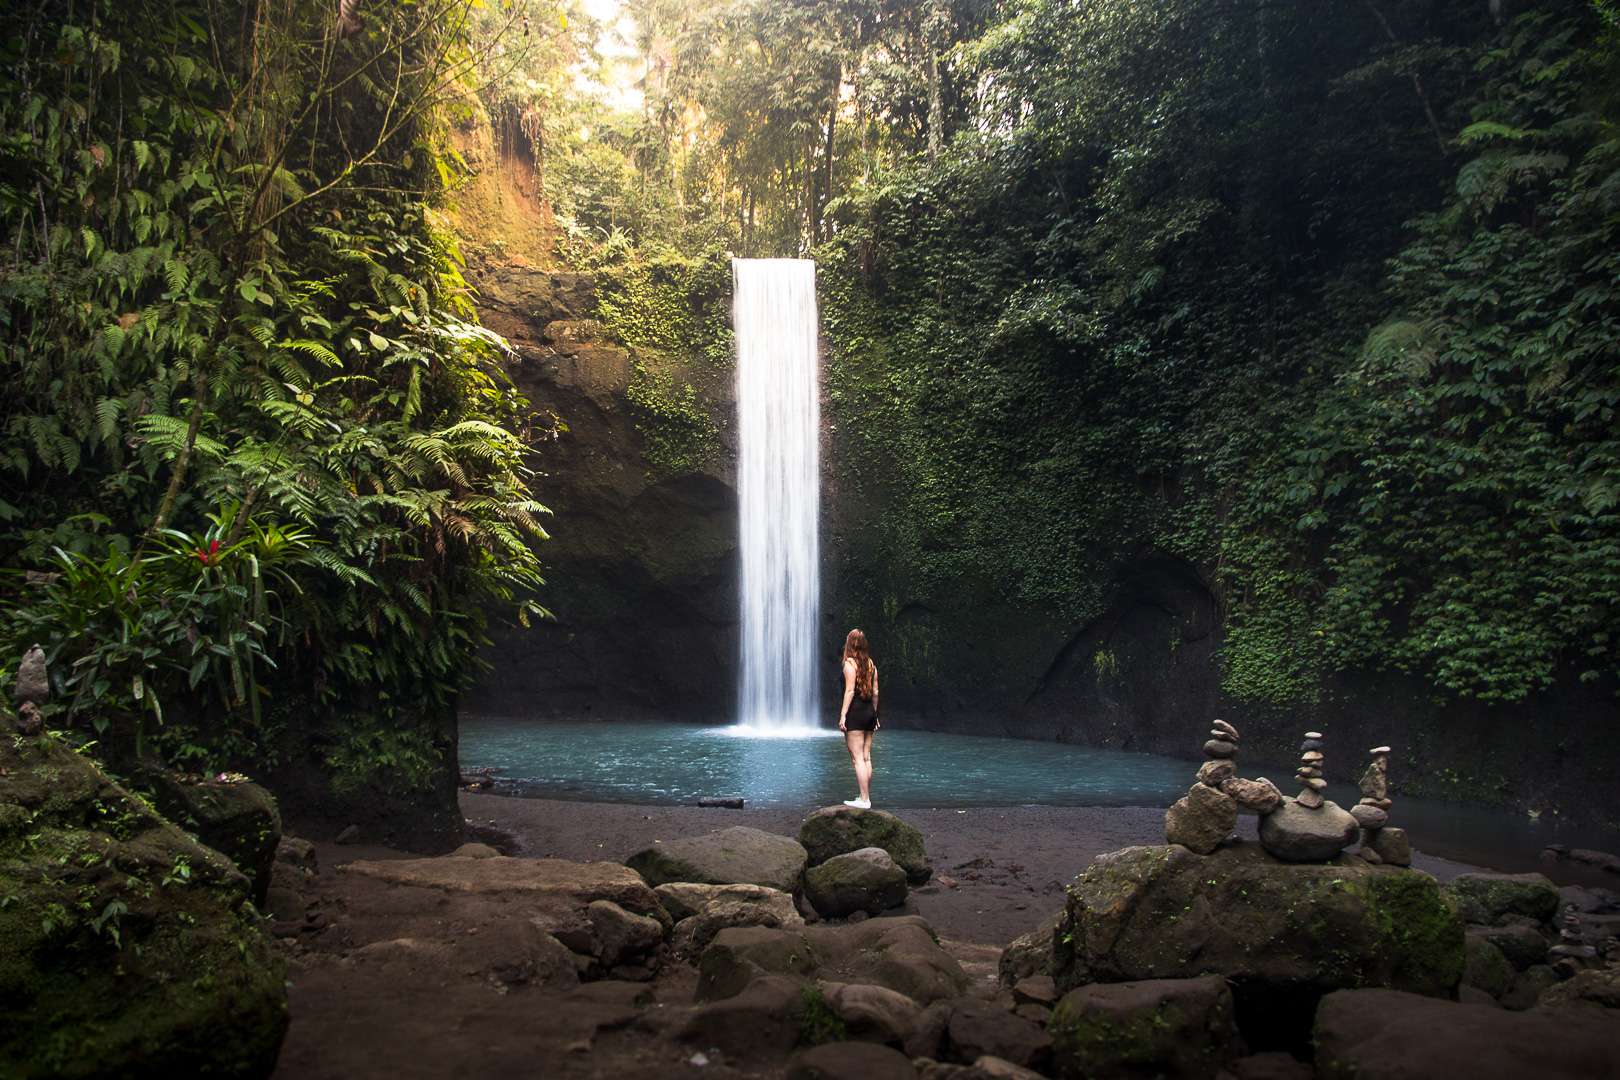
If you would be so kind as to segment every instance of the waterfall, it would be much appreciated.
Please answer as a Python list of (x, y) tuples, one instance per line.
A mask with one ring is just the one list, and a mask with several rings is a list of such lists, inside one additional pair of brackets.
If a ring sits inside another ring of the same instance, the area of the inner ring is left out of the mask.
[(819, 601), (819, 471), (818, 328), (813, 261), (737, 259), (733, 261), (739, 426), (739, 477), (741, 576), (741, 659), (738, 722), (756, 733), (800, 734), (818, 725), (817, 628)]

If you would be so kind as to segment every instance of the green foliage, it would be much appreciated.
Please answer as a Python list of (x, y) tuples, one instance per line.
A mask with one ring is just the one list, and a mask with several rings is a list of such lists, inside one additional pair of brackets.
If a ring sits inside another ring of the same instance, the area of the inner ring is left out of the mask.
[(826, 1043), (844, 1041), (847, 1037), (846, 1023), (827, 1002), (819, 989), (814, 986), (805, 986), (801, 992), (801, 1007), (799, 1015), (799, 1043), (803, 1045), (820, 1045)]
[(487, 613), (541, 614), (530, 597), (540, 578), (532, 543), (544, 537), (523, 459), (525, 403), (502, 372), (504, 342), (475, 325), (455, 243), (435, 226), (433, 206), (448, 176), (437, 117), (479, 63), (462, 31), (470, 0), (436, 0), (399, 9), (359, 8), (365, 32), (335, 35), (329, 4), (243, 11), (180, 0), (135, 6), (52, 3), (6, 16), (0, 146), (17, 166), (0, 179), (0, 366), (11, 392), (0, 420), (0, 565), (45, 567), (63, 575), (41, 593), (5, 584), (2, 648), (48, 641), (73, 712), (115, 716), (187, 697), (186, 727), (164, 743), (207, 761), (254, 750), (264, 701), (283, 696), (328, 717), (359, 707), (378, 724), (411, 727), (449, 702), (472, 675)]

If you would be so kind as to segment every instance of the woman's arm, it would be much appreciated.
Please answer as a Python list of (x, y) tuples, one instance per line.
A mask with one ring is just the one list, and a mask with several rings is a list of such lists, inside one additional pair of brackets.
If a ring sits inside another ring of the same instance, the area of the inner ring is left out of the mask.
[(875, 664), (873, 664), (873, 686), (872, 701), (874, 717), (874, 729), (881, 727), (879, 700), (879, 690), (878, 671)]
[(844, 686), (840, 715), (839, 726), (840, 731), (847, 731), (847, 712), (854, 696), (855, 678), (855, 664), (853, 660), (846, 659), (843, 664)]

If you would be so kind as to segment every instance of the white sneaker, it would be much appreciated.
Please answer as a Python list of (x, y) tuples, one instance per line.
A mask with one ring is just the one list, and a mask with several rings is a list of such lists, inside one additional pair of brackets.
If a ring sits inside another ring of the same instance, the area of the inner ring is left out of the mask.
[(863, 799), (857, 798), (850, 800), (845, 800), (844, 805), (854, 808), (863, 809), (871, 809), (871, 801)]

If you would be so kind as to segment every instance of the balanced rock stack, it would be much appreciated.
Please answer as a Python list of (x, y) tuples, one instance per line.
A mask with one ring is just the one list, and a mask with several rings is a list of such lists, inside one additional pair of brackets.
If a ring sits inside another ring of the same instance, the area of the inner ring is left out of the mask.
[(1388, 756), (1391, 751), (1389, 745), (1370, 749), (1372, 759), (1359, 784), (1363, 796), (1350, 812), (1361, 829), (1361, 847), (1358, 854), (1368, 862), (1407, 866), (1411, 864), (1410, 844), (1403, 830), (1388, 825), (1389, 811), (1393, 804), (1388, 795)]
[(1210, 854), (1231, 835), (1238, 817), (1239, 802), (1221, 789), (1223, 784), (1236, 778), (1236, 760), (1239, 738), (1237, 730), (1225, 721), (1217, 720), (1203, 749), (1207, 759), (1197, 773), (1197, 780), (1186, 796), (1176, 801), (1165, 813), (1165, 833), (1167, 842), (1184, 846), (1199, 854)]
[(1282, 799), (1276, 810), (1261, 819), (1259, 834), (1262, 845), (1272, 856), (1289, 861), (1316, 861), (1336, 858), (1344, 847), (1355, 839), (1359, 827), (1357, 819), (1321, 794), (1327, 785), (1323, 772), (1324, 736), (1318, 732), (1307, 732), (1301, 747), (1301, 764), (1296, 774), (1303, 788), (1296, 797)]

